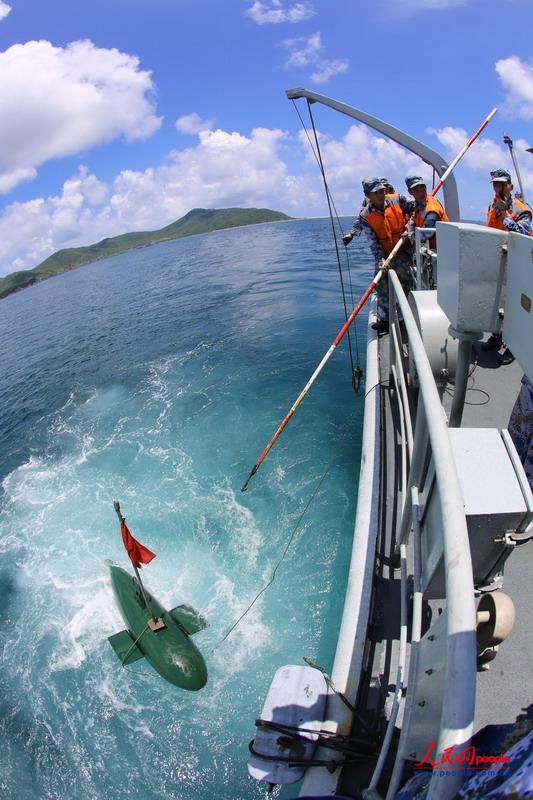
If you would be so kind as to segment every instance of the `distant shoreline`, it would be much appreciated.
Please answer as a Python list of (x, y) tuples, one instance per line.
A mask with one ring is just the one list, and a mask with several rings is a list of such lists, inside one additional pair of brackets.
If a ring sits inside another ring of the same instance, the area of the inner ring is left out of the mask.
[(77, 248), (70, 248), (58, 251), (32, 269), (17, 271), (0, 278), (0, 299), (21, 291), (56, 276), (110, 257), (134, 250), (191, 236), (200, 235), (217, 231), (276, 222), (296, 221), (296, 218), (268, 209), (254, 209), (228, 208), (230, 209), (194, 209), (177, 221), (158, 230), (141, 232), (133, 232), (105, 239), (95, 244)]

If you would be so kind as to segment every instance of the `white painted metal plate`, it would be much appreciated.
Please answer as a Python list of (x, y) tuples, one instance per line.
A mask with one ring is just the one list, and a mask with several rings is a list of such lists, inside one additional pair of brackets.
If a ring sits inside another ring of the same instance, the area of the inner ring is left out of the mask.
[(464, 500), (466, 515), (471, 517), (502, 516), (506, 519), (497, 528), (511, 529), (520, 520), (527, 510), (522, 492), (513, 467), (499, 430), (495, 428), (450, 428), (449, 432)]
[(404, 725), (408, 725), (408, 731), (402, 747), (402, 756), (409, 760), (417, 761), (422, 759), (432, 741), (436, 743), (439, 737), (443, 697), (445, 682), (444, 677), (447, 649), (447, 611), (444, 610), (418, 644), (412, 644), (411, 657), (413, 659), (413, 646), (417, 649), (414, 670), (409, 672), (409, 684), (404, 713)]
[[(445, 593), (442, 568), (443, 546), (443, 533), (442, 510), (439, 491), (434, 478), (431, 487), (424, 496), (424, 506), (421, 523), (421, 544), (422, 564), (421, 581), (422, 591), (427, 592), (431, 581), (433, 581), (432, 590), (428, 593), (428, 597), (433, 598), (444, 597)], [(440, 571), (437, 582), (433, 579), (440, 564)]]
[[(315, 750), (319, 732), (322, 726), (326, 707), (327, 687), (323, 675), (319, 670), (299, 665), (288, 665), (278, 669), (270, 687), (261, 714), (262, 720), (292, 727), (309, 729), (300, 733), (298, 739), (291, 739), (291, 734), (281, 732), (266, 728), (258, 727), (253, 746), (256, 753), (272, 757), (281, 756), (285, 758), (292, 756), (298, 759), (310, 760)], [(266, 760), (257, 755), (251, 754), (248, 764), (248, 773), (255, 779), (277, 784), (288, 784), (298, 782), (303, 776), (306, 768), (302, 766), (290, 766), (290, 763)]]
[[(414, 291), (409, 294), (409, 303), (422, 339), (434, 377), (437, 381), (442, 379), (442, 373), (445, 369), (448, 379), (453, 380), (455, 374), (457, 358), (458, 340), (453, 338), (449, 333), (450, 321), (438, 304), (436, 290), (429, 291)], [(414, 381), (414, 385), (418, 385), (413, 357), (410, 349), (409, 354), (409, 372)]]
[[(475, 586), (480, 587), (491, 583), (513, 548), (503, 540), (507, 531), (522, 531), (530, 520), (529, 509), (519, 479), (499, 430), (495, 428), (449, 428), (449, 435), (462, 493), (469, 537)], [(444, 598), (444, 583), (442, 529), (442, 512), (439, 497), (435, 487), (428, 499), (422, 517), (421, 540), (423, 561), (422, 584), (429, 598)]]
[(503, 249), (507, 242), (507, 233), (480, 225), (465, 223), (451, 223), (437, 222), (438, 254), (438, 302), (456, 331), (478, 333), (498, 330), (498, 309), (503, 306), (505, 294), (506, 255)]

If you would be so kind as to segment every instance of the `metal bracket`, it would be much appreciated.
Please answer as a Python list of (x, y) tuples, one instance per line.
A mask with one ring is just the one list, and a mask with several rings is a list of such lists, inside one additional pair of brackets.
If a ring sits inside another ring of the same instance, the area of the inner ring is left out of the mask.
[(148, 620), (148, 625), (151, 631), (156, 632), (166, 628), (166, 624), (164, 622), (161, 618), (152, 618)]

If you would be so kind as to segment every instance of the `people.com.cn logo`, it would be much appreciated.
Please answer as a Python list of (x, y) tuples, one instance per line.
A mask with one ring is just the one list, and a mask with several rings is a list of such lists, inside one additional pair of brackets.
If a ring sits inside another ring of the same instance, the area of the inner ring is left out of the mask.
[[(478, 754), (475, 746), (470, 746), (459, 751), (454, 747), (445, 748), (440, 755), (440, 760), (436, 760), (432, 757), (435, 747), (435, 742), (431, 741), (427, 751), (422, 759), (414, 765), (414, 769), (423, 770), (428, 770), (445, 765), (450, 765), (455, 767), (455, 769), (476, 769), (483, 770), (490, 766), (510, 763), (510, 756), (501, 754), (493, 755), (486, 755)], [(434, 755), (438, 759), (438, 752)]]

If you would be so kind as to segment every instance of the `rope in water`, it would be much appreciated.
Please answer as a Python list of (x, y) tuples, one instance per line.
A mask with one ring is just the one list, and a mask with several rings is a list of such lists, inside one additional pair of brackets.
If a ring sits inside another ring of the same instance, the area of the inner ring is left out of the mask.
[(349, 419), (344, 433), (341, 438), (341, 442), (334, 452), (326, 468), (295, 525), (281, 556), (276, 564), (271, 576), (269, 580), (255, 596), (252, 601), (246, 609), (233, 624), (224, 636), (213, 649), (212, 654), (225, 641), (249, 612), (258, 600), (274, 582), (278, 570), (285, 558), (304, 517), (330, 470), (341, 449), (348, 441), (347, 433), (356, 416), (357, 410), (356, 408)]

